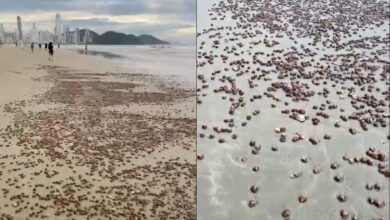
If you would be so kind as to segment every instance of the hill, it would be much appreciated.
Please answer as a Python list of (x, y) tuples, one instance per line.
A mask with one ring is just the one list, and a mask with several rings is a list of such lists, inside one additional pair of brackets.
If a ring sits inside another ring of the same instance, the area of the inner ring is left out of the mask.
[(140, 42), (144, 44), (150, 45), (157, 44), (169, 44), (169, 43), (158, 39), (155, 37), (151, 35), (148, 35), (144, 34), (142, 35), (141, 35), (137, 37)]
[[(88, 42), (92, 44), (109, 45), (150, 45), (165, 44), (169, 44), (169, 43), (161, 40), (151, 35), (144, 34), (142, 35), (136, 36), (132, 34), (127, 34), (111, 31), (106, 32), (100, 35), (97, 33), (93, 31), (89, 30), (89, 38)], [(85, 42), (86, 29), (82, 29), (81, 31), (80, 29), (80, 36), (81, 42)]]
[[(165, 45), (170, 43), (163, 41), (151, 35), (145, 34), (141, 34), (143, 35), (136, 36), (132, 34), (126, 34), (113, 31), (108, 31), (100, 35), (97, 33), (93, 31), (89, 30), (89, 36), (88, 43), (92, 44), (109, 45)], [(86, 35), (87, 29), (81, 29), (80, 32), (80, 42), (84, 43)]]

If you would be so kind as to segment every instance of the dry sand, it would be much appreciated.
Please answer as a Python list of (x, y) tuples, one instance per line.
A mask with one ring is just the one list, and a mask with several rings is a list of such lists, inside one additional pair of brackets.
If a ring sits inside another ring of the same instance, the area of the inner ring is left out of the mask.
[(54, 63), (49, 61), (46, 52), (36, 50), (33, 55), (29, 50), (16, 49), (11, 46), (0, 47), (0, 189), (0, 219), (195, 219), (195, 99), (193, 90), (174, 87), (175, 83), (164, 78), (143, 74), (133, 74), (127, 69), (117, 67), (110, 60), (99, 57), (93, 57), (62, 50), (55, 51)]

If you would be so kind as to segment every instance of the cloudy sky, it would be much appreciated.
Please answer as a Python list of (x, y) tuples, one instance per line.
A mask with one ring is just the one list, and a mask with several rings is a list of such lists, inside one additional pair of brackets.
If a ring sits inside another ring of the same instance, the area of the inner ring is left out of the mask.
[(24, 32), (31, 30), (32, 24), (35, 21), (38, 30), (48, 30), (53, 32), (56, 12), (60, 13), (64, 24), (68, 24), (72, 31), (75, 27), (84, 28), (88, 28), (101, 34), (106, 31), (111, 30), (130, 34), (151, 34), (161, 39), (189, 44), (195, 42), (196, 24), (196, 0), (0, 0), (0, 23), (4, 24), (6, 31), (13, 31), (16, 27), (16, 16), (20, 15), (22, 18)]

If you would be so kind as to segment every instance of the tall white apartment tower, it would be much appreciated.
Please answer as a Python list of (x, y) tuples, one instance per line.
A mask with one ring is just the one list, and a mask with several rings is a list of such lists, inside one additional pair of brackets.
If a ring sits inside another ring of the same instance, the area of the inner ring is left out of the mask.
[(5, 30), (3, 24), (0, 24), (0, 40), (4, 43), (6, 39), (5, 38)]
[(31, 41), (33, 42), (37, 42), (38, 40), (39, 42), (38, 35), (36, 28), (36, 24), (35, 21), (32, 25), (31, 34)]
[(57, 13), (56, 16), (55, 22), (54, 39), (55, 43), (60, 44), (62, 40), (62, 30), (61, 21), (61, 17), (59, 13)]
[(64, 37), (64, 38), (63, 40), (65, 44), (67, 44), (71, 43), (70, 39), (71, 39), (69, 26), (68, 25), (64, 25), (64, 30), (63, 28), (64, 34), (63, 33)]
[(90, 40), (90, 34), (89, 29), (85, 29), (84, 41), (83, 42), (84, 44), (88, 44)]
[(75, 44), (79, 44), (80, 42), (80, 29), (78, 28), (76, 28), (75, 33)]
[(24, 41), (23, 40), (22, 24), (21, 17), (19, 16), (17, 16), (17, 33), (18, 39), (16, 40), (20, 41)]

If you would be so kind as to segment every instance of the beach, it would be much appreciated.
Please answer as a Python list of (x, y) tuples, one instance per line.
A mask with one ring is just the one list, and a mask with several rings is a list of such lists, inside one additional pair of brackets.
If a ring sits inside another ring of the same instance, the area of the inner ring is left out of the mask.
[(389, 44), (389, 18), (388, 3), (381, 1), (369, 2), (361, 1), (200, 1), (198, 2), (197, 39), (197, 78), (197, 160), (197, 220), (238, 219), (297, 219), (301, 220), (310, 219), (389, 219), (389, 81), (390, 77)]
[(9, 45), (0, 47), (0, 184), (0, 219), (195, 219), (196, 161), (195, 91), (193, 87), (195, 79), (181, 76), (195, 75), (195, 67), (190, 74), (187, 68), (177, 65), (177, 72), (167, 70), (162, 65), (159, 74), (155, 66), (151, 72), (120, 62), (121, 55), (107, 56), (95, 56), (99, 51), (92, 46), (87, 54), (64, 48), (55, 49), (54, 62), (49, 61), (47, 52), (36, 48), (33, 54), (28, 47), (22, 49)]

